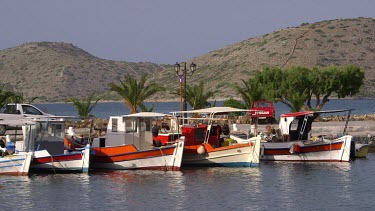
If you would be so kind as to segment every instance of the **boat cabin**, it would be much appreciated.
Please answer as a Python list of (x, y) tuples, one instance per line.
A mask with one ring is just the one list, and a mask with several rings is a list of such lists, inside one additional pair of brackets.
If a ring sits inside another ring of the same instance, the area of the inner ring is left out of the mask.
[[(230, 107), (210, 107), (212, 108), (207, 108), (188, 111), (180, 111), (172, 112), (174, 116), (186, 114), (190, 114), (190, 117), (185, 117), (181, 119), (187, 118), (190, 121), (195, 121), (200, 123), (189, 125), (182, 125), (182, 136), (185, 136), (185, 146), (196, 145), (204, 143), (209, 143), (215, 147), (220, 147), (225, 138), (229, 138), (230, 137), (229, 133), (228, 116), (229, 113), (238, 112), (247, 113), (253, 111), (251, 110), (234, 108)], [(225, 122), (223, 125), (217, 124), (221, 122)]]
[(52, 118), (47, 120), (37, 119), (31, 119), (31, 118), (27, 120), (23, 119), (17, 120), (0, 120), (0, 124), (7, 125), (16, 129), (8, 134), (9, 138), (14, 144), (16, 151), (30, 151), (41, 150), (46, 149), (52, 155), (64, 153), (64, 142), (63, 142), (65, 134), (65, 120), (62, 118)]
[[(32, 143), (34, 150), (42, 150), (46, 149), (51, 155), (55, 155), (64, 154), (64, 148), (65, 126), (65, 118), (54, 118), (47, 120), (35, 120), (35, 128), (23, 128), (23, 133), (29, 135), (35, 136), (34, 141), (36, 142)], [(16, 148), (20, 149), (24, 148), (24, 141), (16, 141)]]
[[(198, 145), (204, 143), (207, 135), (208, 135), (208, 143), (209, 143), (214, 146), (220, 146), (220, 136), (222, 133), (222, 128), (220, 125), (216, 124), (209, 125), (203, 124), (199, 124), (197, 125), (186, 125), (182, 126), (182, 136), (185, 136), (185, 146)], [(208, 132), (208, 127), (210, 127), (209, 135)]]
[(352, 109), (347, 109), (345, 110), (341, 110), (319, 111), (306, 111), (298, 112), (283, 114), (280, 117), (279, 127), (284, 141), (307, 140), (311, 138), (309, 134), (312, 128), (312, 123), (318, 116), (322, 114), (329, 113), (348, 112), (347, 117), (346, 124), (344, 128), (343, 134), (345, 135), (348, 122)]
[[(100, 138), (99, 142), (94, 142), (92, 147), (97, 147), (116, 146), (132, 144), (136, 147), (141, 150), (145, 149), (149, 149), (155, 146), (155, 141), (159, 140), (163, 140), (163, 145), (167, 144), (167, 138), (162, 138), (164, 134), (168, 134), (167, 129), (169, 128), (158, 127), (158, 131), (155, 131), (156, 122), (157, 118), (161, 118), (167, 115), (166, 114), (151, 112), (140, 112), (140, 113), (118, 116), (112, 116), (110, 117), (105, 138)], [(172, 125), (173, 130), (177, 130), (178, 126), (176, 125)], [(154, 135), (158, 135), (153, 137), (153, 127), (154, 129)], [(168, 131), (172, 130), (170, 127)]]
[(283, 136), (283, 140), (287, 141), (298, 140), (306, 140), (308, 139), (308, 135), (311, 130), (312, 123), (314, 119), (314, 113), (312, 112), (307, 111), (305, 112), (298, 112), (294, 113), (282, 114), (280, 119), (279, 126), (281, 132)]

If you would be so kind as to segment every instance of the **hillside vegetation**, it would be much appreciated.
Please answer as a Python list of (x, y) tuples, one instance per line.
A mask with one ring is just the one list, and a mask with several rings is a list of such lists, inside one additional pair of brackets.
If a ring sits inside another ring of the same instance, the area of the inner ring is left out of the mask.
[[(362, 68), (366, 74), (365, 85), (358, 97), (375, 97), (375, 18), (356, 18), (324, 21), (316, 23), (303, 23), (299, 26), (287, 28), (239, 42), (194, 58), (187, 63), (194, 62), (198, 67), (196, 72), (187, 78), (188, 83), (197, 84), (201, 81), (205, 81), (205, 86), (208, 90), (217, 92), (216, 99), (226, 99), (230, 97), (238, 97), (233, 88), (234, 84), (251, 76), (253, 71), (260, 70), (265, 66), (289, 67), (293, 66), (320, 67), (335, 65), (353, 64)], [(149, 63), (133, 63), (107, 60), (98, 58), (70, 44), (62, 43), (40, 42), (42, 43), (27, 43), (23, 45), (0, 51), (0, 61), (1, 83), (11, 85), (18, 91), (22, 92), (28, 97), (41, 96), (43, 101), (63, 101), (69, 96), (79, 97), (84, 96), (93, 91), (102, 92), (108, 89), (107, 84), (128, 73), (133, 75), (148, 71), (151, 81), (158, 82), (172, 90), (178, 90), (179, 82), (172, 65), (164, 65)], [(167, 92), (157, 96), (154, 100), (178, 99), (178, 97)], [(114, 94), (107, 95), (107, 99), (116, 99)]]

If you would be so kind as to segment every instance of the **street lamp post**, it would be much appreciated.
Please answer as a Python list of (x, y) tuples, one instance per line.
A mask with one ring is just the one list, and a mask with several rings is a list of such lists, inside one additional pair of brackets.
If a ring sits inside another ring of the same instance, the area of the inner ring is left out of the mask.
[[(187, 63), (185, 62), (180, 63), (180, 64), (176, 62), (176, 63), (174, 66), (177, 76), (178, 75), (180, 79), (180, 97), (181, 99), (182, 85), (181, 87), (182, 77), (184, 77), (184, 96), (183, 111), (187, 111), (187, 95), (186, 86), (187, 88), (186, 78), (187, 74), (192, 75), (196, 69), (196, 64), (192, 62), (190, 65), (190, 69), (189, 71), (186, 67)], [(184, 115), (185, 119), (185, 123), (186, 121), (186, 112)], [(183, 65), (183, 68), (181, 68), (181, 65)], [(181, 100), (180, 99), (180, 103), (181, 105)], [(180, 105), (180, 108), (181, 110), (181, 106)]]

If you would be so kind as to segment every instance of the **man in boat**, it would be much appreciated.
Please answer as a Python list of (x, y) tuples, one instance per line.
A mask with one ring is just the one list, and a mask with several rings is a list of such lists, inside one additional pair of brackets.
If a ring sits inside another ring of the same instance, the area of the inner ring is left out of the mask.
[(3, 157), (6, 149), (5, 146), (5, 141), (3, 137), (0, 139), (0, 156)]
[(161, 145), (161, 141), (160, 140), (156, 140), (157, 135), (158, 137), (159, 132), (159, 128), (156, 123), (153, 123), (152, 130), (153, 146), (158, 147), (162, 146)]
[(84, 144), (84, 139), (83, 134), (79, 134), (81, 135), (78, 135), (78, 137), (74, 135), (72, 135), (72, 139), (77, 143), (82, 144)]
[(231, 137), (229, 136), (230, 132), (230, 130), (227, 119), (222, 127), (219, 127), (219, 146), (222, 146), (224, 142), (225, 139)]
[(3, 157), (10, 154), (8, 150), (6, 148), (6, 141), (4, 137), (3, 136), (0, 140), (0, 156)]

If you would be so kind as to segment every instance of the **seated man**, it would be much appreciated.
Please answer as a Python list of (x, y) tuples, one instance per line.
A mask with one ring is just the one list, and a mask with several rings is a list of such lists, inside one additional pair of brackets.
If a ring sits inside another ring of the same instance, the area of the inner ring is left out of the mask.
[(6, 155), (7, 155), (6, 145), (5, 142), (6, 142), (4, 138), (2, 137), (0, 140), (0, 156), (2, 157)]

